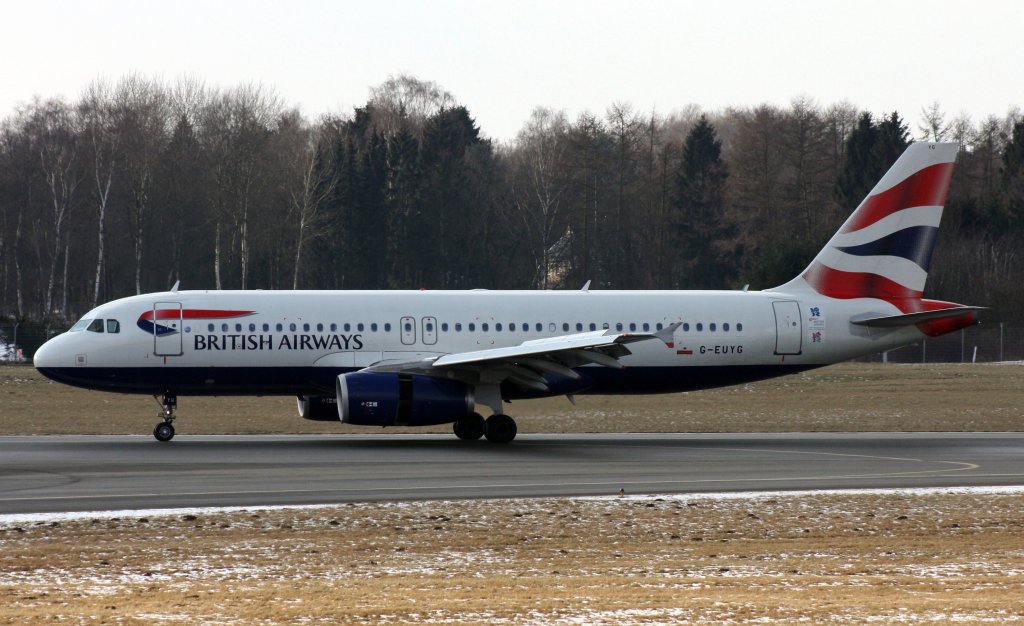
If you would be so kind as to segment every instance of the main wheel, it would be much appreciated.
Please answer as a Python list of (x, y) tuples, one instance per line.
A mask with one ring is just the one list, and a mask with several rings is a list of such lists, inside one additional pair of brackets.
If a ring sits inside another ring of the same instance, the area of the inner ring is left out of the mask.
[(482, 416), (475, 412), (457, 421), (453, 425), (453, 431), (458, 438), (465, 440), (476, 440), (481, 438), (484, 434), (485, 422)]
[(158, 441), (165, 442), (169, 441), (174, 437), (175, 433), (173, 425), (168, 422), (161, 422), (154, 428), (153, 435)]
[(484, 435), (488, 441), (494, 443), (505, 444), (511, 442), (515, 437), (517, 433), (517, 427), (515, 422), (511, 417), (501, 414), (496, 414), (489, 417), (484, 424)]

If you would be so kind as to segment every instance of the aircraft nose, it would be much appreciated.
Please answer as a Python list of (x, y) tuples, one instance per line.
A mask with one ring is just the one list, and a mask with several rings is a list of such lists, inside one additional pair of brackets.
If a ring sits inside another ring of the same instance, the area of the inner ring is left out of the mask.
[(41, 370), (59, 366), (59, 348), (55, 345), (58, 341), (60, 337), (56, 337), (49, 340), (39, 347), (34, 354), (33, 361), (34, 368)]

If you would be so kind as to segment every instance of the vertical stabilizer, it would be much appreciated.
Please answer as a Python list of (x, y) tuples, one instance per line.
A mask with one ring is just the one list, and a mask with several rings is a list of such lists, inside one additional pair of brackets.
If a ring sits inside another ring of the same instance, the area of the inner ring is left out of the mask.
[(801, 275), (771, 291), (790, 292), (812, 291), (833, 298), (876, 298), (889, 301), (921, 299), (958, 149), (957, 144), (920, 142), (909, 146)]

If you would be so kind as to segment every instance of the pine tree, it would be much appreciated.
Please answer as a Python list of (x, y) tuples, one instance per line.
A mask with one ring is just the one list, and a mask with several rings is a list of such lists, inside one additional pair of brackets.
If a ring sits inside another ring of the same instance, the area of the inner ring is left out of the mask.
[(722, 144), (717, 138), (713, 125), (703, 115), (685, 140), (678, 172), (676, 177), (675, 220), (677, 247), (676, 280), (678, 286), (686, 288), (714, 288), (724, 286), (730, 276), (727, 249), (729, 238), (729, 229), (723, 215), (724, 186), (728, 173), (721, 155)]

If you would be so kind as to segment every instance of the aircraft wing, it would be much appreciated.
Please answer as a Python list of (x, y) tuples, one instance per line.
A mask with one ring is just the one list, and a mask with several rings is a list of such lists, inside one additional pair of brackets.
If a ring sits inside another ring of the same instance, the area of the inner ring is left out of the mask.
[(462, 379), (472, 384), (487, 383), (500, 383), (508, 380), (525, 389), (548, 392), (548, 386), (543, 374), (552, 374), (576, 381), (582, 377), (571, 368), (594, 364), (614, 368), (624, 368), (619, 359), (630, 354), (627, 344), (655, 339), (659, 339), (671, 347), (673, 333), (680, 323), (676, 323), (654, 333), (641, 333), (600, 330), (525, 341), (518, 345), (450, 354), (405, 362), (385, 361), (368, 367), (365, 371), (397, 371)]

